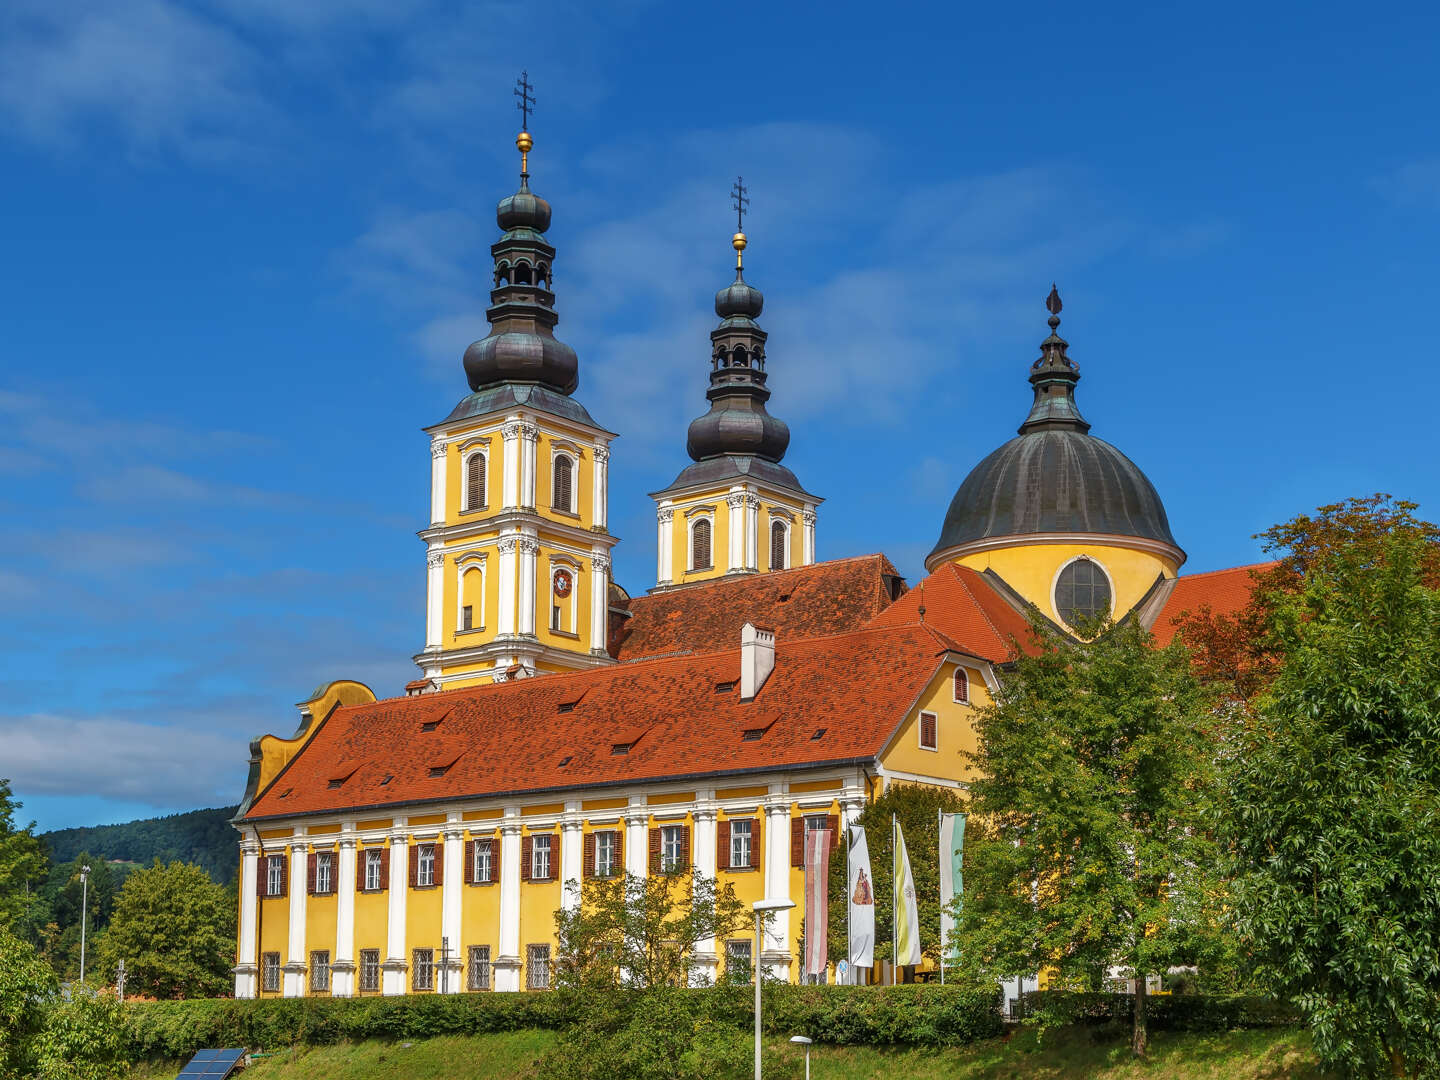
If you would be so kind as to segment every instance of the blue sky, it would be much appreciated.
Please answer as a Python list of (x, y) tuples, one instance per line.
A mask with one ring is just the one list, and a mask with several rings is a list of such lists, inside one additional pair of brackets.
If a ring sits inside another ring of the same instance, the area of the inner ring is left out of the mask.
[(1059, 282), (1086, 417), (1151, 475), (1195, 572), (1257, 559), (1256, 531), (1322, 503), (1382, 489), (1417, 500), (1432, 520), (1440, 511), (1425, 375), (1405, 377), (1433, 352), (1440, 183), (1434, 5), (1206, 5), (773, 5), (440, 3), (429, 0), (9, 0), (0, 10), (0, 522), (0, 767), (43, 828), (107, 821), (239, 799), (249, 736), (294, 729), (294, 704), (319, 682), (351, 676), (397, 693), (421, 644), (429, 456), (421, 427), (442, 418), (466, 389), (459, 356), (483, 332), (494, 203), (515, 187), (513, 80), (523, 66), (537, 87), (533, 186), (553, 203), (560, 335), (581, 355), (581, 400), (615, 431), (611, 514), (618, 580), (635, 592), (654, 583), (653, 491), (682, 467), (685, 424), (703, 410), (712, 294), (730, 278), (728, 186), (742, 173), (753, 195), (747, 276), (766, 292), (773, 411), (792, 425), (791, 467), (825, 502), (817, 535), (821, 558), (884, 550), (915, 580), (958, 481), (1023, 420), (1050, 282)]

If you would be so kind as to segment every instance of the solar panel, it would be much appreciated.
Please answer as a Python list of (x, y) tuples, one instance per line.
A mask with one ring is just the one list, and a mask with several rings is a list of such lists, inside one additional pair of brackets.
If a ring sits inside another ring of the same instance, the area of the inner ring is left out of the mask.
[(205, 1049), (198, 1051), (191, 1060), (178, 1075), (176, 1080), (225, 1080), (239, 1064), (247, 1052), (243, 1049)]

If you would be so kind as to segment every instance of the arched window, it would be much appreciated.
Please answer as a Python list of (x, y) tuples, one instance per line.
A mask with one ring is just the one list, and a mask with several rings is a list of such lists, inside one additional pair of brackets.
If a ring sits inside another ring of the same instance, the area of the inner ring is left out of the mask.
[(969, 703), (969, 677), (966, 667), (957, 667), (954, 673), (954, 685), (953, 700), (957, 703)]
[(509, 285), (511, 280), (511, 271), (508, 263), (501, 263), (497, 266), (496, 275), (495, 274), (497, 287)]
[(486, 457), (483, 453), (477, 452), (468, 457), (466, 461), (464, 503), (464, 510), (476, 510), (484, 508), (486, 504)]
[(548, 288), (550, 284), (550, 270), (547, 264), (542, 263), (537, 266), (536, 273), (536, 285), (544, 288)]
[(552, 508), (568, 513), (572, 512), (573, 486), (573, 475), (574, 463), (570, 457), (563, 455), (557, 455), (553, 464), (552, 495)]
[(1092, 559), (1080, 557), (1067, 564), (1061, 572), (1055, 586), (1055, 607), (1062, 619), (1074, 628), (1110, 615), (1112, 598), (1111, 584), (1103, 568)]
[(771, 571), (787, 569), (788, 565), (788, 530), (784, 522), (779, 520), (775, 520), (771, 522), (770, 533), (770, 567)]
[(516, 284), (523, 284), (527, 285), (531, 284), (531, 269), (528, 263), (520, 262), (516, 264), (514, 275), (514, 280)]
[(709, 569), (712, 565), (711, 542), (711, 524), (708, 518), (702, 518), (693, 523), (691, 531), (691, 570), (698, 570)]
[(463, 632), (482, 628), (484, 624), (484, 573), (482, 565), (469, 564), (460, 566), (459, 577), (457, 623), (456, 632)]
[(744, 346), (738, 346), (734, 349), (733, 356), (733, 366), (741, 367), (745, 367), (749, 365), (748, 353)]

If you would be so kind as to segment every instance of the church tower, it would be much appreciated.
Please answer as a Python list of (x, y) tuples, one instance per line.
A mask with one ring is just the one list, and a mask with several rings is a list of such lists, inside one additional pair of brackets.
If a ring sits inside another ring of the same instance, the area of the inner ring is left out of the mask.
[[(471, 391), (442, 422), (426, 429), (432, 440), (431, 526), (419, 534), (427, 546), (426, 647), (414, 658), (428, 684), (415, 689), (448, 688), (611, 663), (606, 645), (611, 549), (617, 541), (607, 529), (607, 466), (612, 433), (597, 425), (573, 394), (579, 384), (577, 353), (552, 335), (558, 320), (553, 289), (555, 250), (544, 237), (551, 220), (551, 206), (529, 190), (528, 154), (534, 142), (526, 129), (515, 140), (521, 155), (520, 190), (498, 203), (497, 222), (503, 234), (491, 248), (494, 264), (488, 335), (465, 350), (463, 364)], [(517, 91), (526, 124), (533, 97), (523, 75)]]
[(742, 217), (748, 202), (743, 184), (738, 181), (732, 194), (737, 215), (735, 282), (716, 293), (715, 310), (722, 322), (711, 334), (710, 410), (690, 424), (686, 449), (693, 460), (666, 489), (651, 493), (657, 504), (658, 534), (657, 589), (678, 586), (728, 575), (780, 570), (814, 563), (816, 508), (822, 500), (806, 492), (792, 471), (780, 464), (791, 438), (787, 424), (767, 412), (767, 335), (755, 321), (763, 309), (763, 294), (743, 279), (743, 255), (747, 246)]

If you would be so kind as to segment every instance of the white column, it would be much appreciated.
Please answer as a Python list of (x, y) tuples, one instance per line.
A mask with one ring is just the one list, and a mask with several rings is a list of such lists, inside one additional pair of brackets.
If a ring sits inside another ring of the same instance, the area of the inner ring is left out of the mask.
[(536, 631), (536, 597), (538, 542), (533, 536), (521, 536), (518, 540), (519, 560), (518, 603), (518, 633), (522, 635), (534, 635)]
[(593, 482), (592, 505), (593, 524), (596, 529), (605, 530), (608, 526), (608, 461), (610, 453), (606, 446), (597, 444), (593, 451)]
[(516, 509), (520, 504), (521, 452), (520, 447), (521, 423), (511, 421), (502, 426), (503, 450), (503, 478), (502, 483), (503, 509)]
[(388, 898), (387, 956), (382, 965), (382, 993), (390, 996), (406, 994), (408, 963), (406, 925), (408, 882), (408, 836), (402, 831), (390, 835)]
[(521, 470), (520, 491), (521, 507), (528, 509), (536, 508), (537, 486), (536, 480), (537, 468), (537, 455), (538, 429), (533, 423), (522, 423), (520, 427), (521, 441)]
[[(766, 805), (766, 847), (764, 869), (766, 899), (790, 899), (790, 864), (791, 816), (788, 795), (772, 793), (772, 801)], [(783, 910), (774, 913), (767, 929), (760, 960), (769, 976), (788, 981), (789, 967), (790, 911)]]
[(308, 960), (306, 930), (307, 896), (307, 848), (303, 835), (304, 829), (296, 829), (298, 841), (291, 846), (289, 865), (289, 930), (286, 962), (283, 968), (283, 995), (288, 998), (305, 996), (305, 979)]
[(648, 832), (649, 822), (648, 809), (644, 802), (643, 796), (633, 796), (624, 817), (626, 832), (623, 852), (626, 872), (634, 876), (645, 877), (648, 873)]
[(433, 526), (443, 524), (446, 519), (447, 444), (438, 435), (432, 442), (432, 461), (431, 522)]
[(812, 565), (815, 561), (815, 529), (817, 517), (815, 508), (807, 506), (802, 513), (803, 530), (802, 535), (802, 565)]
[(727, 571), (735, 571), (745, 567), (745, 503), (746, 497), (743, 491), (733, 491), (726, 497), (729, 510), (728, 530), (729, 534)]
[(657, 569), (657, 584), (664, 585), (671, 583), (673, 576), (673, 509), (663, 506), (658, 510)]
[(583, 876), (583, 825), (580, 801), (566, 802), (566, 813), (560, 824), (561, 841), (560, 860), (560, 877), (562, 884), (562, 907), (569, 911), (580, 907)]
[(752, 494), (746, 494), (745, 499), (745, 567), (750, 570), (758, 570), (758, 554), (759, 502), (758, 497)]
[(437, 988), (443, 986), (447, 992), (460, 992), (463, 988), (462, 981), (463, 963), (461, 958), (462, 942), (462, 910), (464, 865), (463, 826), (457, 821), (449, 821), (443, 833), (442, 920), (441, 937), (447, 939), (450, 951), (446, 975), (437, 981)]
[(442, 551), (432, 549), (427, 555), (426, 649), (440, 649), (442, 642), (443, 578), (445, 557)]
[(516, 626), (516, 599), (518, 538), (514, 536), (503, 536), (498, 540), (499, 562), (497, 632), (499, 636), (514, 635)]
[(500, 908), (499, 953), (493, 965), (494, 975), (494, 989), (498, 991), (518, 991), (520, 987), (520, 970), (522, 961), (520, 953), (521, 831), (517, 808), (508, 808), (501, 829)]
[[(693, 858), (696, 872), (711, 880), (715, 878), (717, 870), (717, 809), (710, 801), (713, 797), (713, 791), (699, 792), (702, 801), (693, 812)], [(695, 966), (691, 973), (691, 981), (697, 985), (714, 985), (718, 961), (715, 938), (710, 937), (696, 941), (694, 954)]]
[(336, 883), (337, 907), (336, 941), (331, 964), (331, 996), (336, 997), (349, 997), (355, 994), (355, 942), (354, 919), (357, 857), (357, 845), (354, 835), (342, 835), (340, 839), (337, 866), (338, 879)]
[(608, 653), (608, 590), (610, 561), (609, 556), (602, 551), (592, 552), (591, 567), (591, 615), (590, 642), (592, 654), (603, 655)]
[(256, 962), (258, 918), (258, 904), (259, 844), (251, 839), (241, 844), (242, 862), (240, 880), (240, 913), (237, 956), (237, 962), (234, 969), (235, 981), (235, 997), (239, 1000), (258, 996), (258, 971)]

